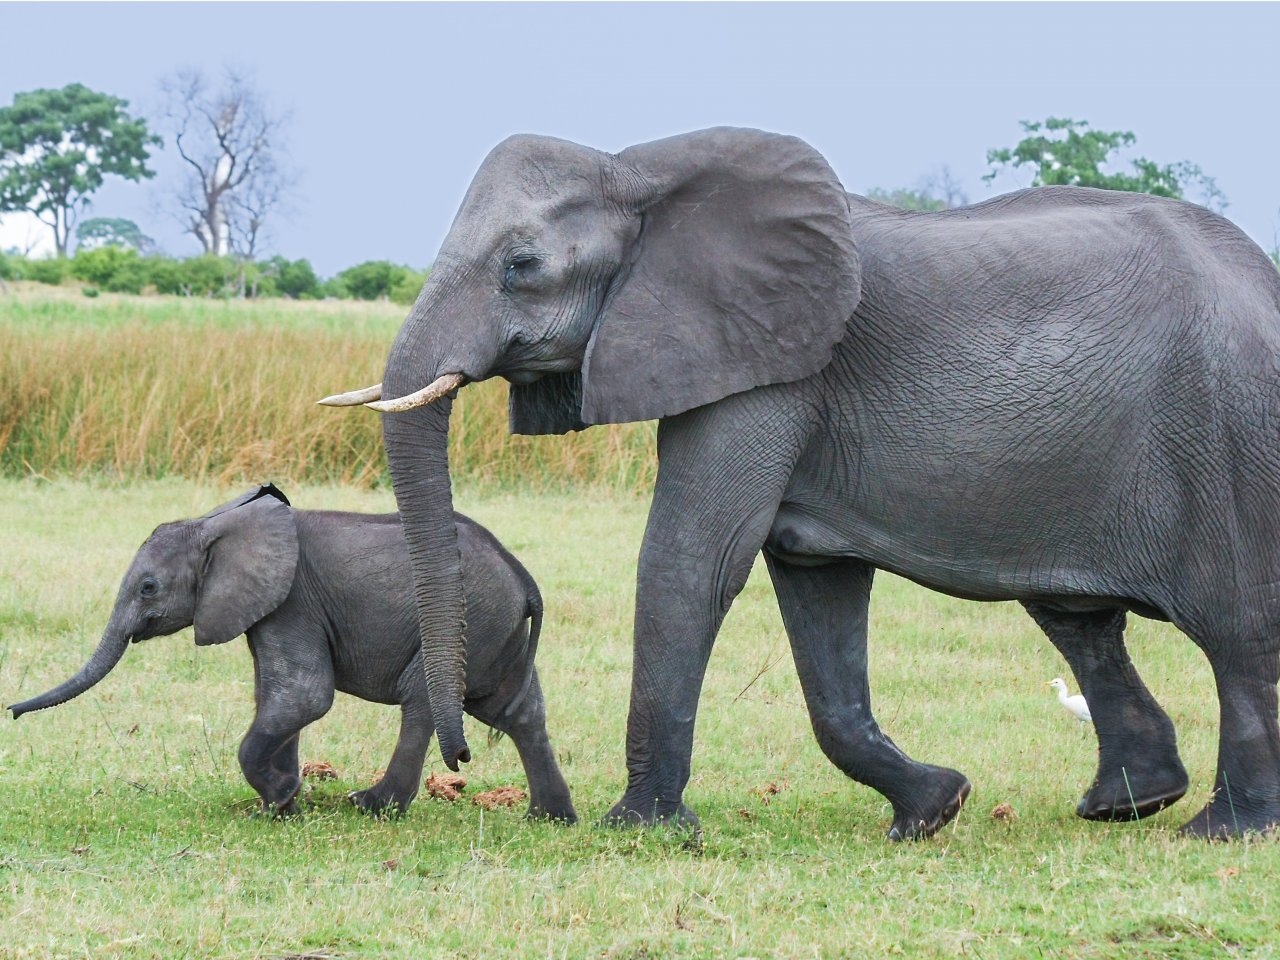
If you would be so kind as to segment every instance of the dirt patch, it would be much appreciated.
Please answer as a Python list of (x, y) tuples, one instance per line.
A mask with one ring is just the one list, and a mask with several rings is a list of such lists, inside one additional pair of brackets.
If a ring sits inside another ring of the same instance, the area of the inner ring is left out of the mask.
[(992, 819), (998, 821), (1011, 822), (1017, 819), (1017, 814), (1013, 807), (1007, 802), (1001, 802), (994, 807), (990, 814)]
[(761, 803), (767, 805), (771, 802), (773, 798), (785, 790), (789, 788), (789, 782), (784, 780), (781, 785), (775, 782), (771, 782), (761, 787), (751, 788), (750, 793), (758, 797)]
[(335, 768), (326, 761), (307, 761), (302, 766), (301, 775), (304, 779), (323, 780), (336, 780), (339, 776)]
[(467, 782), (464, 777), (450, 773), (436, 774), (432, 773), (424, 782), (424, 789), (429, 797), (450, 801), (455, 801), (459, 799), (462, 791), (466, 786)]
[(472, 798), (472, 802), (488, 810), (492, 810), (500, 806), (513, 807), (526, 799), (527, 793), (523, 789), (513, 786), (504, 786), (478, 794)]

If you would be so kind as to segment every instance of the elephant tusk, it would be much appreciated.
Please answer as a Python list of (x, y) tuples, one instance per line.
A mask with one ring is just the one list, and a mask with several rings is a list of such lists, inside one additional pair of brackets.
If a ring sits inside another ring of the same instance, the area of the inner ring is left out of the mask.
[(317, 401), (318, 405), (339, 406), (354, 406), (364, 404), (368, 402), (380, 400), (382, 395), (382, 384), (379, 383), (362, 389), (329, 396)]
[(457, 373), (442, 375), (426, 387), (403, 397), (375, 402), (369, 402), (364, 405), (381, 413), (397, 413), (409, 411), (431, 403), (463, 385), (466, 380), (465, 374)]

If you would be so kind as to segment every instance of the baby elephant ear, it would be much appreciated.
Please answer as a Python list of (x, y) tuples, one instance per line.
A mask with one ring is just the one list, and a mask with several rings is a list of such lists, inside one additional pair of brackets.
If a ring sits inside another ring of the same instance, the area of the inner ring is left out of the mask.
[(716, 128), (629, 148), (618, 156), (614, 185), (621, 207), (642, 217), (631, 264), (609, 296), (588, 345), (583, 368), (583, 419), (589, 423), (621, 422), (670, 416), (758, 386), (801, 380), (827, 365), (860, 297), (861, 274), (847, 194), (822, 155), (799, 139), (747, 129)]
[(276, 609), (290, 593), (298, 561), (298, 537), (292, 510), (281, 498), (260, 493), (244, 502), (225, 505), (199, 520), (198, 534), (204, 555), (198, 579), (194, 625), (196, 645), (222, 644), (235, 638)]
[(228, 511), (238, 508), (263, 497), (271, 497), (281, 502), (287, 506), (290, 502), (285, 494), (272, 483), (268, 482), (251, 488), (243, 494), (205, 514), (201, 519), (208, 519)]

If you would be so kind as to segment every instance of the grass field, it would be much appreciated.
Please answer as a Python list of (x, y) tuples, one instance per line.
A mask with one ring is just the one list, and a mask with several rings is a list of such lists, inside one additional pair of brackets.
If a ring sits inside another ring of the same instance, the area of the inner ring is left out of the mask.
[[(0, 477), (77, 475), (117, 480), (212, 477), (228, 484), (270, 475), (283, 481), (340, 483), (370, 488), (386, 482), (379, 417), (369, 411), (320, 408), (314, 402), (325, 395), (380, 381), (389, 346), (407, 311), (393, 304), (352, 302), (231, 301), (110, 295), (87, 299), (78, 290), (17, 283), (9, 295), (0, 294)], [(587, 486), (615, 492), (649, 489), (656, 471), (652, 424), (607, 425), (567, 437), (512, 437), (507, 434), (507, 385), (498, 379), (467, 387), (455, 405), (451, 441), (452, 475), (475, 488), (558, 490)]]
[[(397, 731), (395, 710), (345, 698), (303, 737), (303, 758), (333, 763), (341, 779), (313, 785), (305, 818), (277, 823), (257, 816), (234, 755), (251, 715), (252, 665), (242, 642), (196, 650), (188, 633), (135, 646), (101, 686), (63, 707), (5, 723), (0, 741), (0, 957), (858, 957), (1093, 958), (1280, 957), (1280, 843), (1270, 839), (1215, 846), (1178, 839), (1173, 830), (1206, 800), (1213, 775), (1217, 712), (1210, 673), (1195, 647), (1167, 626), (1133, 618), (1129, 634), (1134, 660), (1176, 723), (1193, 787), (1178, 806), (1140, 824), (1090, 825), (1071, 813), (1092, 775), (1095, 748), (1043, 685), (1066, 667), (1018, 607), (947, 599), (886, 575), (878, 579), (871, 612), (873, 685), (880, 722), (908, 753), (964, 770), (976, 787), (959, 820), (931, 840), (910, 845), (887, 844), (888, 805), (834, 770), (814, 743), (767, 578), (759, 568), (726, 620), (706, 679), (687, 799), (703, 817), (704, 844), (691, 850), (669, 833), (617, 832), (594, 824), (621, 792), (634, 565), (646, 508), (642, 498), (495, 492), (463, 485), (458, 505), (493, 529), (536, 575), (548, 600), (540, 662), (549, 703), (551, 733), (584, 823), (572, 829), (523, 822), (518, 813), (422, 799), (399, 821), (366, 820), (342, 801), (386, 764)], [(91, 650), (132, 552), (158, 522), (203, 512), (240, 490), (170, 478), (122, 485), (91, 480), (0, 480), (0, 696), (10, 703), (70, 676)], [(468, 793), (524, 780), (512, 746), (472, 727)], [(312, 484), (287, 490), (301, 507), (388, 510), (389, 492)], [(997, 803), (1012, 804), (1017, 820), (992, 820)]]

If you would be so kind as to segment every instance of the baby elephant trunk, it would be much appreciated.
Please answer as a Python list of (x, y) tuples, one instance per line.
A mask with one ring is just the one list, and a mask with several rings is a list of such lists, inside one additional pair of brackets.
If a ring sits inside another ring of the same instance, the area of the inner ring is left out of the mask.
[(121, 660), (131, 636), (113, 623), (109, 624), (96, 650), (86, 665), (73, 677), (58, 686), (39, 696), (9, 707), (15, 719), (26, 713), (56, 706), (80, 695), (98, 683)]

